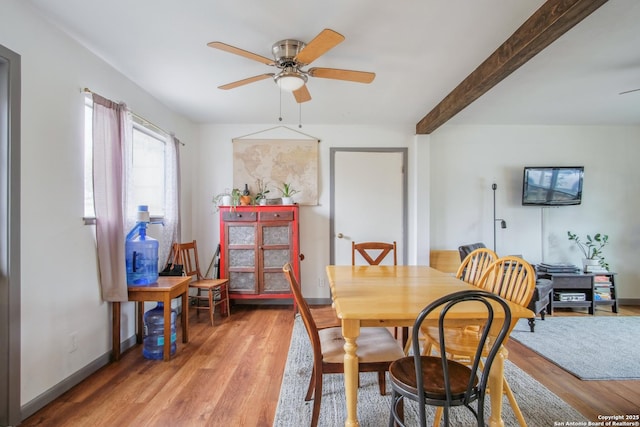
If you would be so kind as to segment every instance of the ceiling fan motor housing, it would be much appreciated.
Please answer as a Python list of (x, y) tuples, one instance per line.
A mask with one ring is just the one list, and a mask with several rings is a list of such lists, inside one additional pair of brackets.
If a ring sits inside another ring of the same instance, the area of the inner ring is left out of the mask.
[(300, 64), (295, 61), (294, 59), (299, 52), (307, 45), (299, 40), (286, 39), (274, 43), (272, 47), (272, 51), (277, 67), (283, 69), (287, 67), (298, 67)]

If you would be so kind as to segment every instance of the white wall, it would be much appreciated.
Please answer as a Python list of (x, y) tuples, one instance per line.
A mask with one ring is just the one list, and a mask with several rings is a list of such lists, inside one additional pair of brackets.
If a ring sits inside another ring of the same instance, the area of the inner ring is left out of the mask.
[[(21, 405), (27, 403), (98, 358), (111, 352), (111, 320), (109, 304), (102, 302), (98, 285), (93, 227), (83, 225), (83, 120), (84, 96), (80, 89), (87, 87), (108, 98), (126, 102), (132, 110), (168, 131), (172, 131), (188, 145), (194, 137), (194, 126), (162, 105), (101, 60), (41, 19), (23, 1), (3, 1), (0, 17), (0, 43), (21, 55), (22, 66), (21, 211)], [(124, 305), (123, 338), (133, 335), (133, 303)], [(72, 333), (77, 335), (77, 351), (69, 352)]]
[[(319, 144), (319, 206), (300, 206), (300, 239), (301, 251), (305, 256), (305, 260), (301, 262), (301, 285), (305, 296), (309, 298), (329, 298), (329, 287), (317, 288), (318, 278), (325, 278), (325, 268), (329, 261), (330, 240), (329, 235), (329, 176), (330, 148), (359, 146), (376, 147), (409, 147), (409, 158), (415, 157), (415, 143), (411, 128), (384, 126), (303, 126), (302, 131), (321, 140)], [(200, 138), (202, 145), (196, 168), (198, 178), (194, 191), (194, 234), (198, 237), (198, 246), (204, 248), (202, 253), (212, 254), (215, 246), (219, 241), (219, 217), (211, 200), (214, 195), (232, 187), (232, 138), (238, 137), (271, 128), (273, 124), (264, 125), (213, 125), (203, 126)], [(409, 214), (409, 259), (415, 259), (415, 214)], [(409, 193), (415, 192), (416, 170), (409, 165)], [(292, 138), (296, 136), (295, 132), (283, 130), (281, 138)], [(410, 202), (410, 212), (414, 211), (413, 202)], [(269, 134), (263, 137), (272, 137), (273, 133)]]
[[(455, 249), (462, 244), (482, 241), (489, 247), (493, 247), (493, 196), (492, 183), (496, 183), (496, 216), (507, 221), (507, 229), (497, 228), (496, 247), (498, 254), (521, 254), (532, 263), (541, 262), (544, 248), (545, 262), (568, 262), (581, 265), (581, 257), (575, 245), (567, 239), (567, 230), (583, 235), (599, 233), (608, 234), (610, 243), (603, 251), (613, 271), (620, 273), (617, 279), (619, 298), (640, 298), (640, 272), (635, 265), (640, 256), (640, 199), (638, 195), (640, 180), (640, 127), (502, 126), (445, 126), (431, 135), (431, 225), (431, 245), (433, 249)], [(524, 165), (533, 166), (561, 165), (568, 166), (585, 166), (582, 205), (553, 208), (526, 207), (521, 205), (522, 177)]]

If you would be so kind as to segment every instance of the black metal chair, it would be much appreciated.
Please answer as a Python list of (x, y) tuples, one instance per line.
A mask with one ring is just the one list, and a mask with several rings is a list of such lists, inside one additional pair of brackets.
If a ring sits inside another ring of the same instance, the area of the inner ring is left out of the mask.
[[(408, 398), (418, 402), (419, 425), (426, 427), (426, 405), (443, 407), (445, 425), (449, 426), (449, 408), (455, 406), (465, 406), (473, 413), (479, 426), (484, 426), (484, 403), (489, 372), (493, 362), (508, 334), (511, 322), (511, 312), (506, 301), (497, 295), (481, 290), (470, 290), (453, 293), (435, 301), (423, 309), (415, 321), (412, 333), (413, 355), (394, 361), (389, 368), (392, 391), (392, 399), (389, 426), (399, 425), (404, 426), (403, 398)], [(479, 312), (487, 311), (480, 333), (476, 335), (478, 349), (469, 364), (462, 363), (439, 356), (421, 355), (418, 335), (422, 327), (437, 328), (441, 355), (447, 355), (445, 324), (455, 317), (455, 305), (477, 303)], [(437, 310), (441, 311), (436, 319), (430, 314)], [(470, 405), (477, 401), (476, 410)]]

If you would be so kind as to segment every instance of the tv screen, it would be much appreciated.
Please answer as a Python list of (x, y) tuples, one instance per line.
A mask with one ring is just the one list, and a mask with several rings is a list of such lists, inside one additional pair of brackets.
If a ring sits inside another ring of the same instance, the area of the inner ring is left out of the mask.
[(524, 170), (522, 200), (522, 205), (537, 206), (552, 206), (575, 205), (581, 204), (584, 167), (525, 167)]

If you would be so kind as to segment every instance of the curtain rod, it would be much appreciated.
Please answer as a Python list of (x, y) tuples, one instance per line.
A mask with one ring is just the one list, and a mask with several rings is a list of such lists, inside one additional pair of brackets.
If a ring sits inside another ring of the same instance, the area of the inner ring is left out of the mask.
[[(149, 121), (143, 117), (135, 113), (131, 112), (132, 115), (137, 119), (142, 122), (143, 125), (149, 125), (155, 128), (163, 133), (167, 135), (176, 136), (172, 133), (166, 131), (159, 126)], [(86, 93), (95, 94), (104, 98), (107, 99), (107, 98), (85, 87), (82, 91)], [(186, 144), (178, 140), (181, 145), (185, 147)]]

